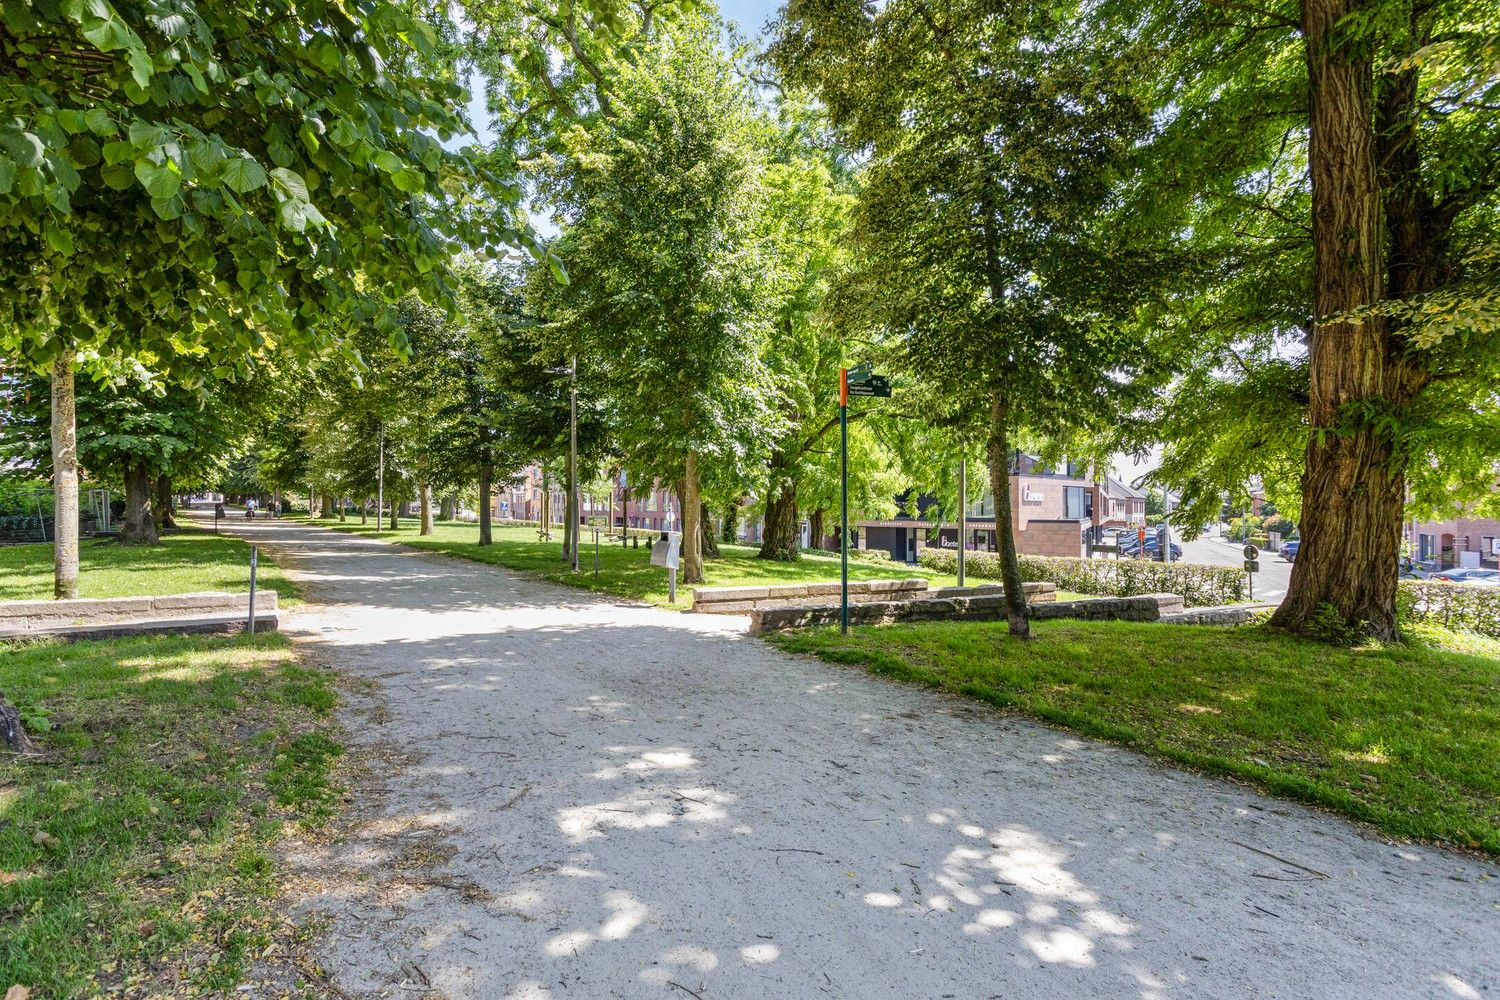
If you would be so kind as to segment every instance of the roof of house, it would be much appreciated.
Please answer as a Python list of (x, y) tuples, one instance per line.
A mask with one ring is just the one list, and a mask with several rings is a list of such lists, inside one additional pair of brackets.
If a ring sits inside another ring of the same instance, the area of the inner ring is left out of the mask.
[(1145, 493), (1111, 476), (1106, 476), (1106, 492), (1109, 496), (1117, 498), (1145, 499)]

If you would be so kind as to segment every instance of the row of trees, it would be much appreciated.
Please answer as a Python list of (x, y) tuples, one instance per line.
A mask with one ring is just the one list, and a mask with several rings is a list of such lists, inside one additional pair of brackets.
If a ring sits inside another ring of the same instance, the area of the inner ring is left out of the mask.
[[(236, 4), (199, 0), (179, 26), (124, 5), (6, 22), (0, 67), (26, 102), (0, 134), (0, 229), (16, 288), (4, 343), (51, 377), (52, 469), (63, 492), (75, 462), (73, 370), (110, 377), (134, 363), (160, 390), (224, 412), (261, 377), (291, 388), (267, 414), (245, 406), (261, 479), (334, 497), (370, 495), (384, 440), (394, 494), (425, 501), (565, 454), (568, 391), (577, 390), (584, 471), (560, 468), (574, 497), (580, 480), (612, 468), (672, 486), (683, 502), (685, 579), (701, 580), (709, 513), (753, 497), (766, 518), (765, 558), (795, 558), (800, 514), (820, 529), (834, 503), (834, 391), (839, 366), (873, 360), (900, 375), (898, 400), (862, 410), (854, 432), (856, 507), (877, 514), (903, 486), (940, 487), (958, 453), (987, 457), (999, 523), (1009, 520), (1008, 455), (1031, 440), (1085, 459), (1166, 442), (1161, 478), (1183, 494), (1181, 523), (1205, 523), (1255, 472), (1285, 511), (1300, 509), (1303, 545), (1278, 622), (1299, 629), (1330, 608), (1353, 628), (1393, 636), (1396, 553), (1404, 504), (1451, 505), (1490, 487), (1500, 446), (1500, 294), (1497, 16), (1487, 5), (1363, 0), (1161, 3), (983, 2), (788, 0), (766, 53), (752, 52), (694, 4), (571, 0), (558, 5), (468, 3), (459, 27), (445, 10), (301, 5), (248, 40), (232, 25)], [(436, 141), (463, 129), (455, 78), (479, 72), (499, 135), (489, 149), (453, 152)], [(542, 247), (518, 219), (522, 192), (554, 214), (560, 233)], [(1027, 631), (1012, 538), (1000, 532), (1013, 632)], [(501, 247), (529, 248), (530, 263), (494, 264)], [(69, 540), (59, 540), (59, 593), (68, 592)], [(159, 477), (178, 468), (163, 454), (137, 466)]]

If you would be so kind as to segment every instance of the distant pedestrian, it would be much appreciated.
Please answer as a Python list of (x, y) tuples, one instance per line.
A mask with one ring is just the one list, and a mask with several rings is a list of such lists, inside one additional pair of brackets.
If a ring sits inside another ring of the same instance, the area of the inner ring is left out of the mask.
[(253, 519), (256, 506), (256, 502), (254, 498), (247, 498), (245, 506), (246, 517), (249, 519)]

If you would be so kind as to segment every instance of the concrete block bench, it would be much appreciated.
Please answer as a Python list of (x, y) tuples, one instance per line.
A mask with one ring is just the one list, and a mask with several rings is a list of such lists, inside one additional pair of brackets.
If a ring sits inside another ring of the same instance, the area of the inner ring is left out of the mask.
[[(798, 607), (812, 599), (837, 598), (840, 592), (839, 581), (764, 586), (695, 588), (693, 610), (699, 613), (742, 614), (761, 609)], [(851, 602), (900, 600), (922, 595), (928, 590), (928, 580), (923, 577), (849, 582), (849, 593)]]
[[(115, 598), (0, 602), (0, 638), (72, 635), (83, 637), (99, 637), (167, 630), (193, 622), (202, 630), (231, 630), (234, 622), (244, 623), (248, 616), (249, 593), (196, 592), (185, 594)], [(277, 626), (277, 593), (266, 589), (256, 593), (257, 629), (274, 630)], [(153, 627), (139, 632), (123, 631), (137, 625)]]

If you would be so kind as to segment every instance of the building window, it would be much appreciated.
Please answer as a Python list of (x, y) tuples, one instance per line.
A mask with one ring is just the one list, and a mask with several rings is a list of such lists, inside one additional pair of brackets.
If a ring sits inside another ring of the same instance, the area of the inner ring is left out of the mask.
[(1092, 518), (1092, 491), (1082, 487), (1066, 487), (1064, 491), (1065, 499), (1065, 518), (1079, 520)]

